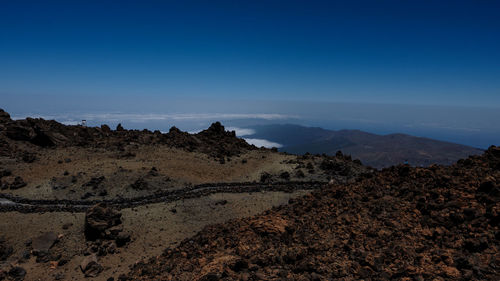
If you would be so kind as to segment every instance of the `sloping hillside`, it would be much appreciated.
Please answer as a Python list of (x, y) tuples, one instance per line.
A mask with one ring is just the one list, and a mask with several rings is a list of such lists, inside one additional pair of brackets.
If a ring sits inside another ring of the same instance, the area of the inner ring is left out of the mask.
[(252, 218), (234, 220), (225, 224), (209, 226), (192, 238), (184, 240), (178, 247), (166, 250), (162, 256), (152, 258), (149, 262), (136, 264), (128, 277), (132, 280), (338, 280), (500, 280), (500, 148), (492, 147), (483, 155), (461, 160), (453, 166), (433, 166), (429, 168), (412, 168), (408, 166), (401, 166), (385, 169), (349, 185), (333, 184), (300, 199), (290, 201), (290, 205), (278, 207)]
[(431, 164), (437, 164), (450, 165), (459, 159), (474, 155), (482, 154), (483, 150), (463, 145), (402, 134), (378, 135), (356, 130), (342, 130), (336, 131), (313, 127), (306, 127), (295, 125), (267, 125), (253, 127), (256, 133), (247, 137), (265, 139), (282, 144), (284, 146), (279, 150), (295, 154), (302, 154), (307, 153), (320, 154), (324, 153), (333, 155), (340, 150), (346, 154), (350, 154), (354, 158), (359, 159), (365, 164), (377, 168), (387, 167), (407, 162), (413, 166), (427, 166)]

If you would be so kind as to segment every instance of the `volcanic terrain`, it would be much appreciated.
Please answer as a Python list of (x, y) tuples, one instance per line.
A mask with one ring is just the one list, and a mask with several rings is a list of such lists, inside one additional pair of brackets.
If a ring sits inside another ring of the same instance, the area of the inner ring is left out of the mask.
[(482, 156), (471, 156), (450, 166), (435, 165), (425, 168), (399, 165), (377, 171), (338, 151), (335, 156), (311, 155), (296, 156), (249, 145), (217, 123), (197, 134), (189, 134), (173, 128), (167, 133), (127, 130), (119, 126), (114, 131), (105, 125), (100, 127), (66, 126), (56, 122), (39, 119), (12, 120), (7, 112), (0, 112), (0, 280), (312, 280), (500, 280), (500, 148), (492, 146)]
[(372, 174), (364, 174), (354, 183), (345, 184), (337, 183), (330, 184), (303, 197), (289, 200), (290, 205), (277, 207), (253, 217), (235, 220), (228, 223), (209, 226), (191, 238), (184, 240), (179, 246), (166, 249), (162, 255), (135, 265), (129, 276), (130, 280), (481, 280), (500, 280), (500, 274), (500, 185), (500, 148), (492, 147), (484, 155), (471, 157), (451, 166), (432, 166), (428, 168), (394, 167)]
[(0, 280), (80, 280), (84, 279), (103, 280), (124, 279), (131, 265), (161, 254), (166, 247), (174, 247), (195, 234), (206, 226), (252, 216), (306, 194), (330, 181), (352, 183), (361, 175), (370, 174), (374, 170), (340, 153), (335, 156), (308, 155), (298, 156), (281, 153), (274, 150), (255, 147), (236, 137), (234, 132), (229, 132), (219, 123), (215, 123), (206, 130), (196, 134), (185, 133), (174, 127), (166, 134), (159, 132), (127, 130), (120, 126), (113, 130), (104, 124), (100, 127), (68, 126), (50, 120), (36, 119), (12, 120), (9, 114), (0, 109)]

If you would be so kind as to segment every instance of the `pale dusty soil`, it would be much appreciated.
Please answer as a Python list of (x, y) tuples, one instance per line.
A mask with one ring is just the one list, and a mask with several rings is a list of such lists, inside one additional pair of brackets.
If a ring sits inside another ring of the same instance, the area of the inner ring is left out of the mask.
[[(206, 155), (158, 145), (154, 146), (129, 146), (123, 152), (99, 149), (76, 147), (52, 149), (40, 149), (36, 151), (37, 160), (30, 164), (10, 159), (0, 159), (0, 167), (12, 170), (12, 175), (1, 180), (8, 181), (19, 175), (28, 185), (16, 190), (7, 189), (0, 192), (35, 199), (68, 199), (79, 200), (87, 192), (98, 193), (91, 187), (84, 185), (92, 179), (101, 176), (105, 178), (99, 188), (108, 191), (106, 196), (93, 195), (90, 200), (112, 199), (120, 196), (128, 198), (151, 194), (157, 191), (205, 183), (260, 181), (261, 174), (265, 172), (273, 175), (275, 180), (283, 172), (289, 172), (292, 180), (326, 180), (321, 173), (308, 173), (304, 166), (311, 161), (317, 168), (321, 159), (303, 160), (298, 161), (296, 156), (257, 150), (244, 153), (222, 164)], [(84, 213), (59, 212), (23, 214), (16, 212), (0, 213), (0, 236), (4, 236), (15, 252), (9, 259), (8, 263), (16, 263), (25, 251), (32, 250), (27, 241), (49, 230), (63, 236), (54, 246), (50, 252), (63, 254), (61, 259), (68, 259), (69, 263), (52, 269), (50, 263), (36, 263), (35, 256), (20, 264), (28, 272), (25, 280), (53, 280), (55, 275), (60, 273), (64, 275), (63, 280), (106, 280), (110, 277), (116, 278), (122, 273), (127, 273), (131, 264), (161, 254), (165, 248), (175, 246), (181, 241), (192, 236), (206, 225), (224, 222), (231, 219), (251, 216), (278, 205), (286, 204), (290, 198), (304, 195), (309, 191), (298, 191), (293, 193), (275, 192), (240, 193), (223, 193), (168, 203), (158, 203), (122, 210), (124, 229), (132, 234), (132, 242), (120, 249), (118, 253), (99, 258), (105, 269), (96, 279), (85, 278), (79, 267), (87, 247), (84, 235)], [(148, 184), (147, 188), (140, 190), (134, 189), (130, 185), (142, 177)], [(295, 177), (299, 162), (306, 177), (302, 178)], [(214, 204), (222, 200), (227, 200), (227, 205)], [(73, 223), (68, 229), (63, 229), (63, 224)], [(151, 176), (153, 166), (157, 171), (157, 175)], [(177, 209), (175, 215), (171, 209)]]
[[(31, 248), (24, 245), (27, 240), (48, 231), (53, 231), (64, 236), (52, 249), (58, 249), (63, 253), (63, 257), (71, 260), (67, 264), (58, 268), (50, 269), (50, 263), (36, 263), (34, 257), (25, 263), (20, 264), (27, 270), (26, 280), (52, 280), (56, 273), (64, 274), (64, 280), (106, 280), (110, 277), (117, 278), (119, 274), (128, 272), (128, 266), (142, 259), (146, 259), (161, 254), (165, 248), (174, 246), (184, 239), (189, 238), (208, 224), (221, 223), (231, 219), (251, 216), (278, 205), (286, 204), (289, 199), (306, 194), (309, 191), (298, 191), (293, 193), (273, 192), (242, 193), (238, 194), (230, 193), (213, 194), (206, 197), (185, 200), (166, 204), (162, 203), (153, 204), (122, 210), (124, 229), (132, 233), (132, 242), (123, 248), (119, 248), (119, 253), (99, 258), (105, 269), (97, 278), (85, 278), (79, 268), (86, 245), (83, 233), (84, 213), (68, 213), (64, 212), (36, 214), (23, 214), (15, 212), (0, 213), (0, 231), (14, 248), (15, 252), (10, 259), (12, 263), (26, 250)], [(74, 223), (66, 231), (61, 227), (66, 223)], [(221, 200), (228, 200), (226, 205), (214, 205)], [(170, 210), (174, 208), (178, 211), (174, 214)]]
[[(266, 151), (250, 151), (232, 159), (223, 164), (205, 154), (189, 152), (164, 146), (157, 146), (142, 146), (129, 148), (126, 152), (111, 151), (79, 147), (52, 149), (41, 149), (37, 154), (38, 159), (32, 163), (26, 163), (4, 159), (0, 159), (0, 165), (11, 170), (14, 177), (20, 175), (28, 185), (20, 189), (14, 190), (4, 190), (0, 192), (13, 194), (27, 198), (42, 199), (79, 199), (87, 192), (97, 193), (85, 184), (92, 178), (104, 176), (102, 187), (109, 193), (104, 196), (95, 195), (89, 198), (96, 200), (116, 198), (116, 196), (129, 197), (147, 195), (157, 190), (182, 187), (192, 184), (196, 184), (216, 182), (244, 182), (259, 181), (262, 173), (266, 172), (277, 175), (287, 170), (293, 177), (297, 165), (288, 163), (294, 160), (297, 156), (288, 155)], [(130, 185), (140, 178), (144, 178), (148, 183), (148, 188), (144, 190), (134, 190)], [(158, 176), (147, 176), (154, 166), (158, 172)], [(133, 153), (136, 157), (122, 158), (125, 152)], [(54, 188), (54, 183), (64, 188)]]

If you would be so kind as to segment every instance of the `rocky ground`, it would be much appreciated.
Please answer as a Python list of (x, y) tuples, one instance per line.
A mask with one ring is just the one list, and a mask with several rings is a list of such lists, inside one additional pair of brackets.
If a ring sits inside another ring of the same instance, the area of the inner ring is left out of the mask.
[(104, 125), (99, 128), (66, 125), (40, 119), (12, 120), (6, 112), (0, 110), (0, 280), (361, 280), (500, 280), (500, 147), (491, 147), (483, 156), (472, 156), (451, 166), (434, 165), (427, 168), (417, 168), (404, 165), (376, 171), (341, 153), (334, 156), (309, 155), (295, 156), (249, 145), (217, 123), (197, 134), (188, 134), (173, 128), (167, 133), (125, 130), (120, 125), (115, 131)]
[(161, 256), (136, 264), (129, 275), (120, 280), (500, 280), (500, 147), (491, 147), (484, 155), (471, 157), (451, 166), (432, 166), (428, 168), (414, 168), (407, 166), (400, 166), (361, 176), (354, 184), (334, 183), (301, 198), (289, 200), (289, 205), (276, 207), (257, 216), (234, 220), (227, 223), (208, 226), (194, 236), (185, 240), (178, 247), (168, 247)]
[(41, 119), (30, 119), (13, 121), (6, 112), (0, 110), (0, 186), (2, 193), (33, 199), (107, 200), (119, 197), (131, 198), (199, 184), (223, 182), (328, 181), (333, 178), (346, 180), (370, 170), (342, 155), (332, 157), (308, 155), (299, 157), (249, 145), (241, 139), (235, 137), (234, 132), (227, 132), (219, 123), (215, 123), (208, 129), (196, 134), (188, 134), (173, 128), (166, 134), (146, 131), (110, 130), (104, 125), (100, 128), (76, 126), (66, 126), (53, 121), (48, 121)]
[[(290, 198), (304, 195), (308, 191), (298, 191), (293, 193), (275, 192), (233, 193), (220, 193), (194, 199), (189, 199), (168, 203), (158, 203), (120, 210), (123, 232), (130, 234), (131, 241), (120, 247), (111, 239), (101, 239), (100, 244), (105, 246), (95, 245), (94, 241), (87, 240), (85, 236), (85, 212), (67, 212), (23, 213), (16, 212), (0, 213), (0, 226), (5, 242), (13, 250), (0, 268), (7, 273), (15, 264), (26, 270), (25, 280), (53, 280), (57, 278), (61, 280), (107, 280), (111, 277), (117, 278), (129, 271), (129, 266), (141, 260), (160, 255), (165, 247), (172, 246), (193, 235), (208, 224), (221, 223), (232, 219), (255, 215), (277, 205), (286, 204)], [(41, 259), (34, 255), (32, 241), (45, 233), (55, 233), (59, 238), (48, 251), (47, 259)], [(80, 266), (87, 257), (91, 256), (95, 253), (102, 270), (96, 277), (86, 277)]]
[(215, 123), (208, 129), (197, 134), (188, 134), (173, 127), (166, 135), (159, 132), (125, 130), (120, 125), (114, 131), (105, 125), (98, 127), (69, 126), (41, 119), (11, 120), (7, 112), (0, 111), (0, 280), (116, 280), (130, 271), (129, 266), (146, 259), (160, 255), (165, 247), (174, 247), (206, 226), (234, 219), (252, 216), (301, 196), (331, 180), (341, 183), (354, 182), (360, 176), (374, 171), (341, 154), (332, 157), (316, 155), (296, 156), (279, 153), (274, 150), (253, 147), (235, 136), (234, 132), (227, 132), (220, 123)]

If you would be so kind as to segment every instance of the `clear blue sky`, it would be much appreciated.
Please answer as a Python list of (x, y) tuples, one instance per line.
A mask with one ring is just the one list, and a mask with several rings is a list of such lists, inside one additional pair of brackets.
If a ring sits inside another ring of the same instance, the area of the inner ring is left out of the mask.
[(41, 106), (58, 101), (62, 107), (88, 100), (107, 102), (112, 110), (113, 101), (124, 100), (149, 99), (153, 102), (192, 98), (217, 99), (296, 100), (415, 104), (500, 106), (500, 1), (260, 1), (7, 1), (0, 1), (0, 107), (16, 106), (30, 100), (31, 104)]

